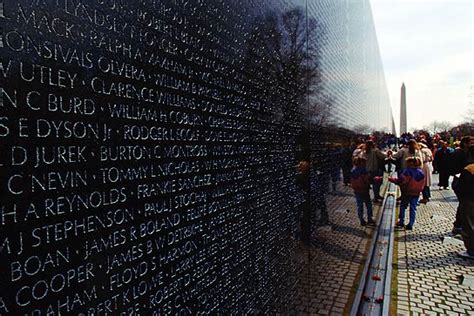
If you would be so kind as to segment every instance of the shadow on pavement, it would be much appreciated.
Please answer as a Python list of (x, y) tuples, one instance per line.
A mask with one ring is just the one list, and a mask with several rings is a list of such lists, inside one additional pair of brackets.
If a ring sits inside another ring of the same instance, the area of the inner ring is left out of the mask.
[(347, 192), (337, 191), (336, 192), (332, 192), (328, 193), (330, 195), (342, 197), (352, 197), (355, 195), (351, 192)]
[(447, 196), (449, 197), (436, 198), (432, 198), (431, 197), (430, 202), (442, 202), (440, 203), (446, 202), (450, 203), (451, 202), (458, 202), (456, 196)]
[(397, 234), (399, 235), (395, 235), (395, 241), (398, 242), (410, 242), (429, 241), (438, 241), (442, 243), (443, 238), (448, 236), (448, 233), (437, 233), (433, 234), (419, 233), (416, 232), (416, 228), (414, 228), (415, 230), (415, 234), (411, 235), (400, 235), (400, 233)]
[(363, 255), (359, 250), (354, 251), (354, 249), (350, 248), (346, 248), (341, 245), (335, 241), (330, 241), (319, 238), (312, 238), (311, 245), (315, 248), (319, 249), (328, 254), (339, 259), (347, 261), (353, 261), (355, 257)]
[(332, 225), (332, 230), (338, 232), (349, 234), (356, 236), (360, 238), (367, 238), (370, 236), (369, 235), (365, 230), (358, 228), (347, 226), (346, 226), (335, 224)]

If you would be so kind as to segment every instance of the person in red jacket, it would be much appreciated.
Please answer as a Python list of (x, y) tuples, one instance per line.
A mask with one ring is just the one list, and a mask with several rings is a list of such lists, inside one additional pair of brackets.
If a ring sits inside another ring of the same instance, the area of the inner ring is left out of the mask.
[[(395, 183), (400, 186), (401, 194), (401, 202), (400, 207), (399, 220), (395, 226), (399, 228), (404, 228), (411, 231), (415, 222), (417, 205), (420, 193), (421, 193), (424, 187), (424, 176), (423, 172), (420, 168), (422, 164), (419, 157), (408, 157), (406, 161), (408, 167), (402, 170), (398, 178), (389, 178), (389, 181)], [(409, 224), (404, 226), (405, 212), (408, 206), (410, 206)]]
[[(352, 169), (350, 178), (351, 180), (351, 185), (354, 191), (356, 199), (357, 205), (357, 210), (359, 219), (362, 226), (371, 225), (375, 225), (375, 222), (372, 217), (373, 216), (372, 209), (372, 203), (370, 197), (370, 175), (366, 168), (366, 159), (361, 157), (354, 158), (354, 163), (355, 167)], [(364, 203), (367, 208), (367, 221), (365, 221), (364, 216)]]

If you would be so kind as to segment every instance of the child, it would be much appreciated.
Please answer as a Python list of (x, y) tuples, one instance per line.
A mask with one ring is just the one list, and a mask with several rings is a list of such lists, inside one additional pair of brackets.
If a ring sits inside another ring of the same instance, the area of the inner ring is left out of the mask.
[[(359, 219), (362, 226), (371, 225), (376, 225), (372, 217), (372, 204), (369, 191), (370, 189), (370, 176), (365, 166), (366, 164), (366, 159), (362, 157), (357, 157), (353, 159), (355, 167), (351, 170), (351, 185), (354, 191), (356, 199), (357, 205), (357, 210)], [(367, 208), (367, 214), (368, 222), (366, 222), (363, 215), (364, 207), (364, 202)]]
[[(401, 171), (398, 179), (394, 178), (389, 178), (389, 181), (397, 184), (400, 186), (401, 194), (401, 202), (400, 207), (399, 220), (396, 225), (397, 228), (404, 228), (411, 231), (415, 222), (417, 205), (420, 193), (423, 191), (424, 185), (424, 175), (421, 169), (421, 159), (418, 157), (408, 157), (406, 160), (406, 168)], [(405, 226), (404, 225), (405, 212), (409, 204), (410, 208), (410, 217), (409, 224)]]

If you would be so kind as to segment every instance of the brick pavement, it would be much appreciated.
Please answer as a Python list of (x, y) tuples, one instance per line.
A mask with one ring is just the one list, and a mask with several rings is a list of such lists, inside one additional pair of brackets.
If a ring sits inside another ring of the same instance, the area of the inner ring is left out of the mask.
[[(301, 247), (301, 259), (304, 266), (299, 276), (300, 284), (298, 288), (295, 303), (290, 314), (331, 315), (338, 315), (347, 314), (352, 304), (352, 300), (357, 287), (361, 272), (363, 268), (374, 228), (362, 227), (359, 223), (357, 216), (355, 199), (351, 188), (338, 185), (337, 195), (327, 195), (327, 203), (331, 226), (318, 228), (313, 237), (313, 243), (311, 247)], [(378, 215), (380, 205), (374, 204), (374, 217)]]
[(401, 231), (396, 233), (395, 239), (398, 244), (398, 259), (397, 280), (398, 284), (397, 315), (474, 315), (474, 287), (461, 286), (459, 277), (463, 274), (474, 275), (474, 262), (457, 257), (456, 253), (464, 249), (463, 245), (459, 245), (442, 243), (442, 238), (451, 231), (457, 205), (456, 199), (452, 190), (445, 190), (441, 191), (436, 186), (432, 190), (433, 199), (427, 204), (419, 206), (414, 231)]

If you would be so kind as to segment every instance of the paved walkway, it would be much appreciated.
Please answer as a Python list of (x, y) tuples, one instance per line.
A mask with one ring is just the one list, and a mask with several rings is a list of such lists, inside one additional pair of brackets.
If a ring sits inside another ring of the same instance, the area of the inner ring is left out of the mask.
[[(299, 278), (301, 286), (299, 287), (293, 313), (315, 315), (338, 315), (347, 314), (351, 307), (352, 302), (365, 261), (374, 228), (360, 226), (357, 216), (355, 200), (351, 187), (345, 187), (339, 184), (336, 195), (327, 194), (327, 202), (331, 226), (324, 226), (317, 229), (313, 238), (313, 245), (309, 248), (301, 248), (305, 267), (301, 272)], [(374, 204), (374, 218), (379, 213), (380, 204)]]
[[(395, 239), (394, 276), (392, 286), (393, 297), (391, 314), (402, 315), (474, 315), (474, 288), (461, 284), (460, 275), (474, 275), (474, 263), (457, 257), (456, 253), (464, 249), (463, 245), (443, 243), (443, 239), (451, 230), (457, 205), (457, 200), (452, 190), (439, 191), (436, 186), (432, 191), (433, 199), (426, 205), (419, 205), (415, 230), (396, 232)], [(298, 276), (300, 284), (296, 292), (294, 303), (288, 310), (289, 314), (312, 315), (348, 315), (351, 308), (362, 270), (364, 266), (374, 228), (360, 226), (356, 213), (355, 201), (351, 188), (339, 185), (337, 195), (327, 195), (327, 201), (331, 226), (321, 227), (316, 230), (311, 248), (299, 245), (299, 259), (303, 267)], [(374, 216), (378, 215), (381, 206), (376, 204), (374, 208)]]
[[(395, 237), (398, 248), (398, 301), (396, 305), (398, 315), (474, 315), (474, 287), (470, 287), (460, 284), (460, 276), (465, 274), (474, 276), (474, 263), (456, 256), (457, 252), (465, 249), (462, 244), (453, 244), (443, 243), (442, 239), (451, 231), (457, 205), (457, 200), (452, 190), (445, 190), (441, 191), (436, 186), (432, 190), (432, 200), (427, 204), (419, 207), (414, 231), (405, 231), (397, 232)], [(438, 183), (436, 178), (433, 182)]]

